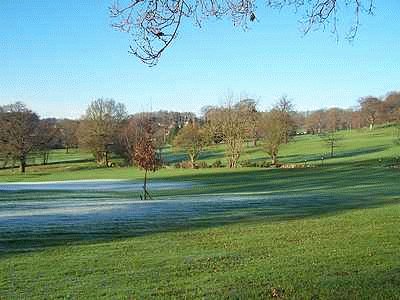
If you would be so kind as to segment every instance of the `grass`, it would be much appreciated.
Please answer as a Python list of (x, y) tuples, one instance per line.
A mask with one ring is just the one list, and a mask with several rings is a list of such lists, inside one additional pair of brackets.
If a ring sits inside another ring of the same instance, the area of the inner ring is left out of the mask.
[[(380, 128), (372, 132), (365, 131), (341, 132), (343, 136), (335, 158), (327, 159), (321, 167), (320, 156), (329, 150), (318, 137), (302, 136), (282, 149), (281, 161), (302, 163), (305, 159), (314, 168), (294, 169), (265, 169), (257, 168), (184, 170), (171, 168), (162, 170), (152, 175), (152, 180), (190, 181), (194, 183), (194, 189), (155, 192), (155, 197), (195, 196), (203, 193), (205, 198), (223, 194), (266, 195), (257, 202), (225, 208), (220, 202), (217, 210), (209, 211), (183, 219), (151, 220), (148, 231), (137, 233), (134, 226), (124, 234), (119, 227), (113, 228), (96, 239), (86, 239), (84, 233), (68, 239), (56, 232), (53, 236), (45, 233), (33, 237), (39, 244), (48, 238), (59, 241), (25, 252), (8, 252), (0, 256), (0, 299), (57, 299), (175, 299), (179, 298), (246, 299), (284, 298), (289, 299), (398, 299), (400, 292), (400, 234), (400, 200), (399, 169), (390, 167), (400, 153), (400, 147), (393, 144), (391, 128)], [(28, 175), (11, 174), (10, 170), (0, 171), (0, 181), (38, 181), (80, 179), (140, 179), (143, 173), (133, 168), (98, 169), (90, 161), (30, 168)], [(65, 192), (20, 192), (0, 194), (0, 200), (36, 199), (65, 197)], [(80, 197), (116, 198), (127, 199), (133, 196), (127, 192), (115, 191), (104, 193), (75, 193)], [(243, 159), (259, 160), (265, 158), (261, 148), (247, 148)], [(203, 159), (210, 161), (222, 158), (221, 147), (204, 154)], [(166, 156), (172, 161), (176, 154), (167, 151)], [(0, 233), (0, 241), (6, 237), (7, 233)], [(15, 246), (24, 245), (20, 240)]]

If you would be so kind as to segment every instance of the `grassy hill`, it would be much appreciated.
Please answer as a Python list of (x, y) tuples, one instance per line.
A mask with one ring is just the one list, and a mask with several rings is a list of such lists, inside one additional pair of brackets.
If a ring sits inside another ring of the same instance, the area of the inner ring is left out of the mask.
[[(316, 135), (308, 135), (295, 137), (289, 144), (283, 145), (279, 155), (279, 162), (284, 163), (297, 163), (320, 167), (322, 163), (321, 157), (324, 157), (323, 165), (346, 165), (372, 167), (380, 167), (400, 164), (400, 145), (395, 143), (397, 135), (397, 129), (393, 127), (382, 127), (371, 131), (365, 129), (349, 131), (342, 131), (338, 133), (338, 143), (333, 159), (329, 155), (330, 148), (323, 139)], [(38, 181), (80, 179), (136, 179), (141, 177), (141, 172), (133, 168), (118, 167), (114, 168), (98, 168), (95, 164), (90, 153), (74, 150), (67, 154), (62, 150), (55, 150), (50, 154), (49, 165), (43, 166), (37, 165), (29, 167), (27, 174), (21, 174), (15, 169), (0, 170), (0, 182), (13, 181)], [(173, 165), (186, 159), (185, 153), (175, 152), (173, 148), (168, 148), (163, 151), (163, 158), (170, 166), (154, 174), (153, 177), (166, 177), (184, 173), (189, 175), (193, 173), (208, 173), (221, 172), (214, 169), (208, 171), (202, 170), (176, 170)], [(260, 142), (256, 148), (249, 143), (245, 146), (240, 162), (253, 162), (270, 161)], [(225, 166), (224, 145), (215, 145), (207, 148), (200, 156), (200, 162), (205, 162), (209, 165), (219, 159)]]
[[(326, 159), (323, 166), (320, 157), (330, 151), (318, 136), (301, 136), (283, 147), (280, 157), (281, 162), (307, 163), (310, 168), (288, 169), (242, 168), (231, 170), (225, 168), (197, 170), (166, 168), (152, 174), (152, 180), (188, 181), (195, 183), (193, 188), (171, 191), (156, 191), (155, 197), (231, 195), (243, 196), (260, 195), (260, 200), (247, 206), (232, 208), (223, 207), (185, 220), (152, 220), (148, 223), (149, 231), (141, 234), (121, 233), (118, 228), (110, 228), (110, 234), (93, 239), (62, 239), (62, 233), (36, 233), (35, 240), (44, 247), (24, 252), (15, 251), (0, 255), (0, 299), (39, 299), (45, 298), (78, 299), (193, 299), (397, 299), (400, 292), (400, 217), (400, 169), (395, 167), (400, 153), (400, 146), (394, 144), (394, 128), (379, 128), (372, 132), (365, 130), (340, 133), (342, 137), (335, 157)], [(98, 168), (91, 162), (70, 162), (30, 168), (27, 175), (12, 174), (10, 170), (0, 171), (0, 181), (39, 181), (77, 179), (139, 179), (143, 174), (134, 168)], [(56, 193), (22, 192), (0, 194), (0, 201), (6, 201), (30, 198), (50, 198), (56, 200), (62, 196)], [(246, 148), (243, 160), (267, 160), (261, 146)], [(219, 146), (203, 154), (202, 159), (210, 162), (223, 158), (223, 149)], [(135, 195), (122, 191), (101, 193), (101, 197), (131, 199)], [(14, 243), (16, 247), (30, 237), (5, 241), (6, 228), (2, 228), (0, 242)], [(172, 163), (181, 160), (182, 154), (166, 151), (166, 159)], [(100, 197), (93, 192), (78, 197)], [(54, 242), (50, 246), (43, 243), (48, 237)]]

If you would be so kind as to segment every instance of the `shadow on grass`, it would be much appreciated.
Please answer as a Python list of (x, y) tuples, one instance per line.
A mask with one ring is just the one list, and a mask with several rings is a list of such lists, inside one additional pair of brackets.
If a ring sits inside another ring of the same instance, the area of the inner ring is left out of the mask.
[(340, 148), (336, 149), (335, 153), (333, 158), (331, 158), (329, 152), (324, 147), (320, 149), (326, 151), (321, 151), (321, 154), (297, 155), (290, 155), (282, 156), (281, 158), (283, 161), (300, 163), (306, 160), (309, 162), (316, 161), (321, 161), (321, 156), (328, 160), (330, 159), (334, 159), (353, 157), (371, 154), (384, 151), (389, 147), (381, 146), (376, 146), (378, 147), (373, 147), (358, 149), (347, 151), (341, 151)]
[(23, 218), (0, 218), (0, 255), (9, 255), (22, 251), (35, 251), (49, 247), (65, 245), (111, 241), (119, 239), (156, 233), (213, 227), (242, 222), (274, 222), (336, 214), (355, 209), (373, 208), (392, 203), (399, 203), (400, 197), (399, 170), (383, 168), (369, 168), (340, 163), (324, 168), (296, 169), (292, 170), (260, 169), (220, 170), (214, 173), (209, 172), (174, 175), (155, 180), (192, 181), (195, 188), (180, 190), (155, 192), (155, 197), (165, 201), (143, 202), (130, 202), (113, 204), (112, 200), (129, 200), (137, 197), (129, 192), (48, 192), (10, 193), (2, 195), (3, 199), (16, 200), (9, 205), (17, 207), (17, 201), (31, 199), (49, 201), (46, 205), (58, 204), (63, 209), (63, 201), (80, 201), (77, 207), (82, 210), (88, 204), (96, 206), (98, 201), (111, 201), (103, 212), (94, 210), (70, 215), (61, 213), (42, 216), (29, 215)]

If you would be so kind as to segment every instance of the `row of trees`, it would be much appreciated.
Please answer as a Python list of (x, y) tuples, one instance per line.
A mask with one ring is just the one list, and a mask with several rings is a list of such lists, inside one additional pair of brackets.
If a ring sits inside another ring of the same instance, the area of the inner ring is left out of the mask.
[[(202, 118), (198, 118), (192, 113), (183, 113), (162, 111), (129, 115), (124, 105), (111, 99), (98, 99), (92, 102), (81, 119), (75, 120), (40, 119), (38, 115), (21, 103), (17, 103), (0, 107), (0, 151), (3, 167), (12, 161), (19, 161), (21, 172), (25, 172), (28, 156), (33, 153), (41, 155), (44, 165), (47, 161), (50, 149), (64, 147), (67, 153), (70, 148), (80, 147), (92, 152), (97, 164), (108, 167), (112, 165), (110, 157), (116, 155), (124, 159), (128, 165), (139, 164), (138, 147), (154, 149), (153, 162), (160, 162), (164, 145), (171, 144), (175, 149), (187, 152), (189, 164), (195, 168), (198, 157), (207, 145), (214, 144), (224, 144), (228, 167), (233, 168), (237, 167), (245, 142), (252, 142), (255, 146), (261, 139), (266, 152), (271, 158), (271, 163), (276, 165), (281, 144), (288, 143), (291, 137), (300, 133), (323, 134), (331, 148), (332, 156), (337, 140), (335, 133), (337, 130), (358, 128), (368, 126), (372, 131), (377, 124), (400, 121), (400, 93), (393, 92), (381, 98), (367, 97), (360, 99), (360, 109), (349, 110), (334, 108), (309, 112), (296, 112), (291, 101), (286, 97), (282, 97), (269, 111), (261, 112), (257, 109), (257, 102), (252, 99), (242, 99), (236, 102), (231, 96), (224, 105), (203, 107)], [(145, 138), (147, 145), (142, 145)], [(154, 169), (157, 163), (152, 163)]]
[(325, 110), (318, 110), (310, 112), (304, 112), (296, 113), (295, 117), (298, 128), (303, 128), (306, 132), (314, 134), (338, 130), (349, 130), (357, 128), (369, 127), (372, 131), (376, 125), (388, 123), (399, 122), (400, 118), (400, 92), (392, 92), (383, 97), (376, 97), (372, 96), (364, 97), (359, 100), (359, 107), (355, 109), (350, 109), (332, 108)]

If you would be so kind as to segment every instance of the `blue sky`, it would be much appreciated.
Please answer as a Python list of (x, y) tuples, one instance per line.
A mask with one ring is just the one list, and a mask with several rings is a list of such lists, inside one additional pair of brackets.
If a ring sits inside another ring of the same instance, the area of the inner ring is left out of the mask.
[[(352, 44), (344, 39), (345, 29), (341, 29), (339, 42), (329, 32), (317, 31), (306, 36), (302, 35), (298, 21), (300, 17), (288, 9), (279, 12), (263, 8), (262, 3), (258, 4), (258, 22), (253, 23), (248, 31), (233, 26), (230, 21), (207, 21), (201, 29), (193, 28), (191, 19), (185, 22), (178, 38), (156, 67), (149, 68), (128, 53), (129, 35), (114, 31), (111, 27), (107, 9), (112, 0), (77, 1), (23, 0), (0, 0), (0, 105), (16, 101), (23, 101), (42, 116), (79, 117), (91, 101), (100, 97), (113, 98), (117, 101), (125, 103), (130, 112), (159, 109), (200, 112), (201, 107), (211, 104), (221, 104), (229, 93), (245, 94), (259, 100), (260, 109), (267, 109), (283, 94), (294, 100), (297, 109), (304, 110), (335, 106), (348, 107), (356, 105), (359, 97), (369, 95), (382, 95), (391, 90), (400, 90), (400, 23), (397, 16), (400, 11), (400, 1), (378, 1), (375, 16), (363, 16), (358, 36)], [(343, 16), (343, 25), (350, 19)]]

